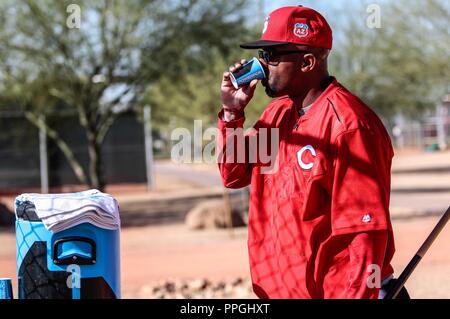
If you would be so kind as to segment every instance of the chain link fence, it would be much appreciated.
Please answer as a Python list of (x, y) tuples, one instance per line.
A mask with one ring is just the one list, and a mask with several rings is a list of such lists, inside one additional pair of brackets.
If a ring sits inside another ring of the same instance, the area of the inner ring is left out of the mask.
[(395, 147), (400, 149), (405, 148), (417, 148), (426, 151), (431, 151), (446, 150), (450, 144), (450, 102), (444, 102), (443, 104), (436, 107), (435, 111), (429, 112), (420, 120), (408, 120), (400, 115), (395, 118), (395, 123), (396, 123), (391, 132), (393, 137)]

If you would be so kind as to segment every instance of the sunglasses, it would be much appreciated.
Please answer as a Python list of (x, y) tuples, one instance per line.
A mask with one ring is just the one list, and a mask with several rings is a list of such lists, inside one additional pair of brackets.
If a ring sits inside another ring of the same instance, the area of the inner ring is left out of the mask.
[(266, 63), (271, 64), (275, 62), (277, 62), (276, 59), (281, 56), (291, 54), (307, 53), (311, 53), (312, 52), (302, 50), (286, 51), (278, 51), (263, 50), (259, 50), (258, 53), (259, 54), (259, 58), (263, 59)]

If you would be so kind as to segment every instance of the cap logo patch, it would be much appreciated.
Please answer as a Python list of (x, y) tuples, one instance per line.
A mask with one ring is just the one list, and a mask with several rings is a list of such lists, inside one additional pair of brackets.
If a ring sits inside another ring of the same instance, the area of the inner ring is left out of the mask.
[(263, 35), (267, 30), (270, 17), (269, 15), (268, 17), (266, 17), (263, 28), (262, 33)]
[(301, 23), (296, 23), (294, 27), (294, 35), (301, 38), (308, 36), (309, 32), (309, 28), (307, 24)]

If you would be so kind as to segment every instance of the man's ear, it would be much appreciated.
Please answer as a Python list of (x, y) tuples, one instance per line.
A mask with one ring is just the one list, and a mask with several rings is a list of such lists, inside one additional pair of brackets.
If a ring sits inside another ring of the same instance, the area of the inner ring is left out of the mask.
[(301, 66), (301, 71), (306, 73), (312, 71), (315, 67), (317, 63), (317, 61), (315, 57), (312, 53), (308, 53), (303, 56), (303, 60)]

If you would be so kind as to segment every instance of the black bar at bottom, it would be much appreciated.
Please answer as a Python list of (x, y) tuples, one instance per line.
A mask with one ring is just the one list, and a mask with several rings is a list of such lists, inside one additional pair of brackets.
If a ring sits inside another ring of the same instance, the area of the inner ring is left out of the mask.
[(399, 278), (397, 280), (395, 284), (390, 291), (389, 290), (384, 298), (385, 299), (395, 299), (402, 288), (420, 261), (423, 258), (416, 254), (408, 264), (401, 274)]

